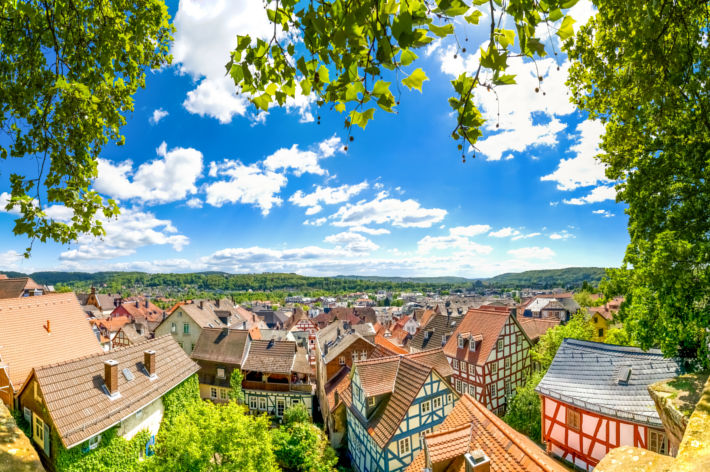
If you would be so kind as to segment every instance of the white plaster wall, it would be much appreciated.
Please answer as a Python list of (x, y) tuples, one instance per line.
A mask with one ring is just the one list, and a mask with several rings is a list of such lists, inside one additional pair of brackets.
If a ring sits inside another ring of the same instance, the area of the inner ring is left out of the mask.
[(122, 421), (118, 431), (118, 435), (128, 440), (132, 439), (136, 434), (143, 430), (148, 430), (152, 435), (156, 435), (159, 429), (164, 413), (164, 408), (161, 397), (143, 409), (140, 417), (135, 413), (126, 419)]

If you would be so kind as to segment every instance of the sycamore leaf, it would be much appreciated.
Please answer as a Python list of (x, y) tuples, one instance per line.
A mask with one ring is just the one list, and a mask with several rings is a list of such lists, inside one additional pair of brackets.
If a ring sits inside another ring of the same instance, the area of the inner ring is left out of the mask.
[(482, 15), (482, 12), (478, 10), (474, 10), (471, 14), (464, 17), (468, 23), (476, 25), (478, 24), (480, 19)]
[(414, 60), (418, 58), (418, 57), (415, 53), (408, 49), (402, 51), (400, 58), (400, 64), (403, 66), (407, 66), (411, 64)]
[(335, 110), (342, 113), (346, 109), (346, 105), (342, 102), (338, 102), (335, 106)]
[(318, 77), (320, 82), (326, 83), (330, 83), (329, 72), (327, 68), (325, 65), (321, 65), (318, 70)]
[(422, 91), (422, 85), (424, 80), (429, 80), (425, 73), (421, 68), (417, 68), (406, 78), (402, 80), (402, 84), (409, 88), (410, 90), (415, 89)]
[(271, 101), (271, 96), (265, 93), (261, 95), (252, 99), (252, 102), (259, 108), (265, 111), (268, 111), (268, 106)]
[(551, 21), (556, 21), (562, 18), (564, 16), (563, 15), (562, 11), (558, 8), (549, 13), (548, 18)]
[(569, 16), (565, 16), (565, 17), (557, 33), (561, 40), (565, 40), (569, 38), (574, 35), (574, 30), (572, 25), (574, 24), (575, 20)]
[(429, 30), (437, 36), (442, 38), (454, 33), (454, 28), (453, 24), (449, 24), (442, 26), (438, 26), (433, 24), (429, 24)]
[(366, 126), (369, 120), (373, 119), (374, 115), (374, 107), (363, 112), (359, 112), (353, 109), (350, 113), (350, 122), (355, 125), (357, 125), (364, 129)]

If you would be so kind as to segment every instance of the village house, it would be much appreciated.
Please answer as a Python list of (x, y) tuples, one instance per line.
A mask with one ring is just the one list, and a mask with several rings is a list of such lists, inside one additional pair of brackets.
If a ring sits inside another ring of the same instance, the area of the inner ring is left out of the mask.
[(0, 299), (7, 298), (17, 298), (43, 295), (52, 292), (49, 287), (39, 284), (29, 277), (8, 278), (6, 274), (0, 274)]
[(359, 472), (369, 471), (394, 472), (403, 471), (422, 447), (423, 435), (432, 431), (440, 425), (453, 408), (458, 396), (447, 380), (452, 371), (440, 349), (411, 354), (394, 356), (358, 362), (353, 367), (350, 386), (341, 393), (342, 399), (347, 408), (347, 441), (352, 467)]
[(586, 307), (587, 316), (594, 327), (594, 336), (591, 340), (601, 342), (604, 340), (609, 329), (615, 325), (614, 316), (619, 310), (620, 306), (623, 301), (623, 297), (617, 297), (600, 306), (592, 307)]
[(534, 442), (509, 426), (469, 394), (464, 394), (437, 430), (424, 436), (422, 449), (407, 468), (405, 472), (478, 472), (501, 471), (536, 472), (566, 472), (567, 469), (545, 454)]
[(52, 293), (39, 297), (32, 297), (0, 299), (0, 399), (12, 410), (15, 406), (13, 399), (21, 389), (32, 369), (82, 356), (98, 354), (103, 351), (87, 320), (85, 315), (73, 293)]
[(660, 419), (648, 390), (650, 384), (676, 376), (680, 369), (676, 361), (664, 358), (659, 350), (643, 351), (639, 349), (571, 339), (565, 339), (558, 350), (550, 367), (536, 389), (541, 398), (542, 410), (542, 437), (549, 452), (585, 470), (592, 470), (601, 459), (612, 449), (621, 446), (632, 446), (650, 450), (657, 453), (668, 454), (667, 439)]
[[(109, 353), (101, 353), (33, 369), (18, 396), (20, 411), (31, 426), (32, 438), (44, 463), (53, 469), (62, 447), (69, 449), (77, 447), (86, 452), (101, 446), (101, 436), (107, 429), (116, 427), (118, 436), (131, 440), (139, 431), (148, 430), (152, 436), (148, 443), (153, 443), (161, 423), (164, 410), (161, 397), (198, 371), (198, 367), (179, 347), (169, 335)], [(60, 444), (53, 438), (59, 438)]]
[(291, 317), (287, 322), (285, 328), (286, 329), (293, 333), (303, 333), (307, 340), (307, 352), (310, 364), (314, 366), (316, 362), (316, 335), (319, 329), (317, 323), (305, 312), (301, 308), (296, 308), (293, 315)]
[(219, 300), (198, 300), (177, 304), (155, 330), (155, 337), (171, 334), (189, 356), (192, 352), (203, 328), (240, 327), (247, 330), (251, 327), (248, 321), (239, 316), (237, 308), (227, 299)]
[(579, 311), (580, 307), (578, 303), (574, 300), (572, 293), (560, 293), (554, 294), (539, 295), (534, 297), (521, 304), (518, 308), (521, 318), (527, 317), (538, 318), (557, 319), (564, 323), (569, 320), (571, 316)]
[(518, 385), (522, 385), (531, 371), (530, 347), (531, 343), (515, 316), (515, 309), (502, 306), (482, 306), (476, 309), (470, 309), (444, 347), (444, 351), (448, 358), (454, 371), (452, 383), (458, 393), (468, 393), (496, 414), (504, 415), (508, 398)]
[(518, 322), (523, 329), (533, 345), (537, 344), (541, 336), (547, 333), (548, 330), (560, 325), (560, 320), (550, 318), (546, 319), (538, 318), (518, 318)]
[(411, 352), (416, 352), (429, 349), (443, 347), (455, 331), (458, 324), (463, 318), (440, 313), (437, 306), (437, 310), (429, 310), (425, 311), (421, 319), (421, 326), (406, 345)]
[(127, 317), (131, 323), (136, 325), (136, 329), (139, 333), (152, 335), (157, 327), (167, 316), (167, 312), (152, 303), (148, 298), (142, 298), (128, 300), (121, 302), (111, 313), (109, 318)]
[(203, 329), (192, 353), (191, 357), (200, 367), (198, 378), (201, 398), (211, 400), (217, 404), (229, 401), (229, 392), (231, 388), (230, 380), (233, 370), (241, 370), (245, 354), (251, 341), (249, 331), (237, 329), (226, 328), (207, 328)]
[(76, 296), (82, 306), (95, 306), (104, 316), (108, 316), (122, 301), (122, 296), (119, 294), (105, 294), (97, 293), (95, 287), (91, 287), (90, 293), (77, 293)]

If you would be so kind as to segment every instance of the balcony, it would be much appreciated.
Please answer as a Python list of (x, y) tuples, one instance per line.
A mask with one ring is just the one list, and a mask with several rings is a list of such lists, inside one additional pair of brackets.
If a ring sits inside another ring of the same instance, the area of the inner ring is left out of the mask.
[(258, 390), (280, 392), (294, 392), (314, 394), (316, 388), (311, 384), (297, 384), (279, 383), (258, 381), (244, 380), (242, 383), (242, 388), (246, 390)]

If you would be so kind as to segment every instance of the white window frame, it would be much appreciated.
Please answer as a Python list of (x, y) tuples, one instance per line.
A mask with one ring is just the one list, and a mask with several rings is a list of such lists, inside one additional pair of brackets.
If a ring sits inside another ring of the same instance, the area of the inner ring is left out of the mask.
[(339, 356), (339, 365), (343, 366), (344, 365), (346, 364), (345, 357), (346, 356)]
[(427, 401), (422, 402), (420, 405), (420, 410), (421, 414), (426, 414), (431, 412), (431, 402), (427, 400)]
[(249, 408), (252, 410), (256, 410), (257, 408), (257, 397), (251, 396), (249, 398)]
[(452, 366), (454, 370), (458, 370), (459, 368), (459, 363), (457, 359), (453, 359)]
[(216, 370), (216, 377), (219, 379), (226, 379), (226, 369), (222, 367), (218, 367)]
[(503, 339), (498, 339), (497, 342), (497, 350), (499, 351), (503, 351), (504, 347), (504, 343)]
[(89, 450), (93, 450), (97, 448), (99, 445), (101, 441), (101, 434), (89, 438), (88, 442), (88, 446)]
[(259, 408), (257, 408), (261, 411), (266, 411), (268, 406), (267, 403), (267, 399), (264, 397), (260, 397), (258, 398)]
[(490, 386), (490, 392), (491, 398), (496, 398), (498, 393), (497, 390), (496, 383), (491, 383)]
[(176, 323), (172, 322), (171, 323), (171, 333), (177, 333), (177, 327)]
[(496, 360), (495, 362), (491, 363), (490, 370), (491, 376), (493, 376), (497, 374), (498, 368), (498, 364)]
[(468, 369), (469, 375), (475, 375), (475, 365), (473, 364), (469, 364)]
[(464, 340), (463, 336), (459, 335), (458, 338), (458, 348), (460, 349), (464, 348)]
[(210, 387), (210, 398), (213, 399), (217, 399), (217, 388), (215, 387)]
[(506, 369), (510, 369), (511, 365), (511, 362), (510, 357), (506, 357), (504, 360), (504, 368)]
[(442, 398), (441, 396), (436, 396), (438, 397), (433, 398), (432, 403), (432, 408), (435, 409), (441, 408), (443, 403)]
[(399, 454), (402, 455), (407, 454), (411, 452), (411, 446), (410, 439), (411, 438), (408, 437), (401, 439), (398, 442), (398, 446)]

